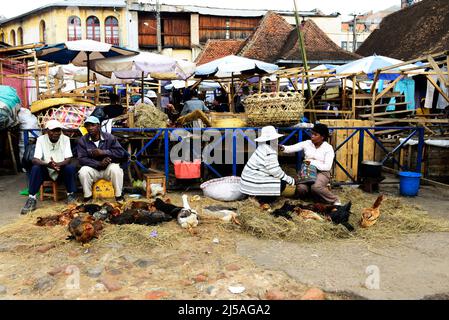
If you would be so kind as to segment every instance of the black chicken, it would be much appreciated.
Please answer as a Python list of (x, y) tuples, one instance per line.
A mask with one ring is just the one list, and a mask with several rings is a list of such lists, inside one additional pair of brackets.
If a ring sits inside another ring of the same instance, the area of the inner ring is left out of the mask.
[(161, 211), (157, 211), (151, 212), (146, 210), (140, 209), (128, 209), (121, 214), (117, 216), (110, 216), (109, 220), (112, 224), (116, 224), (120, 225), (125, 224), (131, 224), (152, 225), (156, 225), (156, 224), (172, 220), (173, 217)]
[(283, 217), (289, 220), (291, 220), (293, 219), (291, 215), (294, 210), (296, 206), (291, 204), (287, 202), (285, 202), (283, 206), (281, 208), (274, 210), (271, 214), (276, 217)]
[(182, 209), (185, 209), (182, 207), (176, 206), (170, 203), (167, 203), (162, 200), (159, 198), (157, 198), (153, 204), (156, 209), (165, 213), (166, 214), (167, 214), (174, 218), (177, 218), (178, 215)]
[(346, 227), (349, 231), (353, 231), (354, 227), (348, 222), (352, 203), (351, 204), (351, 201), (346, 204), (347, 205), (339, 206), (335, 206), (335, 208), (331, 211), (327, 213), (325, 215), (331, 219), (333, 223), (337, 224), (341, 224)]

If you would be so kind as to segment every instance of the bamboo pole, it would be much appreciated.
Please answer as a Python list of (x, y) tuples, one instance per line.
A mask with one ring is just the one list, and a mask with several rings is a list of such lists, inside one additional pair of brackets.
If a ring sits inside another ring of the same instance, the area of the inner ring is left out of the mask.
[[(300, 29), (300, 25), (297, 7), (296, 0), (293, 0), (294, 4), (295, 14), (296, 27), (298, 35), (299, 43), (299, 47), (302, 57), (304, 68), (304, 72), (306, 76), (308, 75), (308, 67), (307, 56), (305, 47), (304, 38), (301, 30)], [(312, 96), (312, 92), (310, 84), (310, 79), (307, 77), (308, 90), (309, 96), (310, 97), (312, 102), (311, 103), (312, 109), (315, 109), (314, 104), (314, 102)], [(316, 119), (314, 114), (313, 113), (310, 120), (314, 123)]]
[(33, 52), (34, 58), (34, 76), (36, 84), (36, 96), (39, 97), (39, 82), (38, 65), (38, 60), (36, 55), (36, 51)]

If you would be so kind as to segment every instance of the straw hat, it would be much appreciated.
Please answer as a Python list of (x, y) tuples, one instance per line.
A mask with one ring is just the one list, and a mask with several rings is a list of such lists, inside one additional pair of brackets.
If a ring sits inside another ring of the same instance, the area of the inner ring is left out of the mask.
[(275, 126), (264, 126), (261, 131), (261, 135), (257, 138), (254, 140), (257, 142), (262, 142), (274, 140), (278, 139), (283, 136), (285, 136), (283, 134), (279, 134), (277, 131), (274, 127)]

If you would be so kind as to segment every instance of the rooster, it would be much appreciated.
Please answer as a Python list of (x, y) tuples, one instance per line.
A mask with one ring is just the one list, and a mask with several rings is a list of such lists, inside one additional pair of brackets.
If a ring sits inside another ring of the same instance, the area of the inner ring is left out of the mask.
[(82, 217), (76, 217), (70, 221), (69, 226), (68, 224), (68, 229), (71, 234), (67, 239), (74, 239), (79, 242), (80, 242), (84, 245), (85, 244), (94, 238), (98, 236), (99, 231), (103, 229), (102, 221), (98, 220), (95, 220), (91, 215), (87, 215)]
[(361, 227), (365, 227), (363, 228), (369, 227), (375, 224), (377, 221), (380, 215), (380, 207), (381, 203), (383, 200), (383, 195), (379, 195), (378, 197), (371, 208), (364, 208), (362, 212), (360, 223)]

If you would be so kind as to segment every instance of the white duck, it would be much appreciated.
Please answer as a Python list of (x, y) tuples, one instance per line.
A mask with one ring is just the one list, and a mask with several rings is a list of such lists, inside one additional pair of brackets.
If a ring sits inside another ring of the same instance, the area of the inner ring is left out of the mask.
[(182, 226), (180, 227), (188, 229), (191, 233), (193, 227), (196, 227), (198, 224), (198, 219), (196, 210), (192, 209), (191, 208), (188, 202), (188, 197), (185, 193), (184, 195), (182, 195), (183, 204), (183, 208), (179, 213), (177, 217), (177, 221)]

